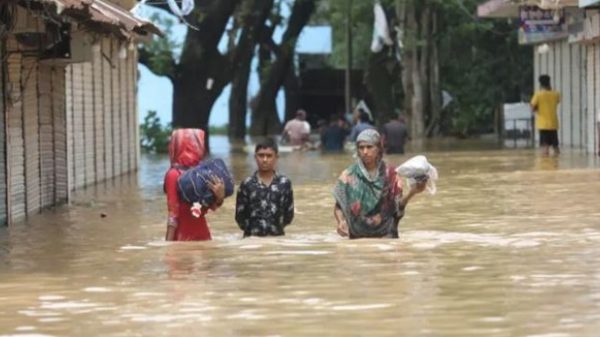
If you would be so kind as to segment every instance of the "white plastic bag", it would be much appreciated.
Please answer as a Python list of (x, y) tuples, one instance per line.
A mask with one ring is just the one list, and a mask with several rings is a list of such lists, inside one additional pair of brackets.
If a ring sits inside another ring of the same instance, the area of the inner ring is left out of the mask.
[(414, 156), (396, 168), (396, 172), (398, 175), (406, 178), (411, 189), (419, 181), (427, 180), (427, 191), (432, 195), (436, 193), (436, 186), (435, 182), (438, 178), (438, 174), (436, 168), (430, 164), (425, 156), (421, 155)]

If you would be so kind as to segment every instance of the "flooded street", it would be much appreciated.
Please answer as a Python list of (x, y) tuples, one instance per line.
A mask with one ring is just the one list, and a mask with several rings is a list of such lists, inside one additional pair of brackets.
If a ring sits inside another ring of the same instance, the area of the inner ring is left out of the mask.
[[(166, 208), (161, 182), (169, 160), (164, 156), (143, 156), (139, 172), (75, 194), (71, 206), (49, 210), (11, 228), (0, 228), (0, 336), (461, 336), (598, 337), (600, 317), (600, 162), (592, 156), (566, 150), (559, 158), (543, 158), (533, 149), (507, 150), (479, 149), (448, 152), (442, 147), (433, 147), (425, 153), (441, 174), (436, 195), (421, 194), (413, 199), (400, 226), (400, 240), (345, 240), (336, 235), (331, 190), (338, 174), (352, 161), (350, 154), (323, 155), (317, 152), (280, 154), (279, 169), (293, 180), (297, 212), (285, 238), (243, 239), (234, 219), (235, 197), (227, 199), (223, 207), (208, 217), (214, 240), (210, 242), (164, 243)], [(213, 142), (214, 156), (225, 158), (238, 182), (254, 170), (254, 159), (237, 147), (230, 151), (226, 141)], [(387, 156), (388, 163), (397, 166), (416, 152), (401, 156)]]

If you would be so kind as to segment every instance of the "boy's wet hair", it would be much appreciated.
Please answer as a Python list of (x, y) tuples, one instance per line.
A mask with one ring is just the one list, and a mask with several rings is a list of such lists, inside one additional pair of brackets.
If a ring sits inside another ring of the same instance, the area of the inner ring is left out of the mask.
[(264, 139), (257, 143), (255, 149), (255, 153), (262, 149), (272, 149), (277, 155), (278, 151), (278, 146), (274, 139), (272, 138), (264, 138)]

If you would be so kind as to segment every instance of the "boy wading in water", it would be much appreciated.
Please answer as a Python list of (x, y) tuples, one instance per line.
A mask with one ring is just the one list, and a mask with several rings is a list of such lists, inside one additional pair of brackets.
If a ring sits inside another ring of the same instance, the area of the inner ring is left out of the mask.
[(294, 215), (294, 204), (292, 182), (285, 176), (275, 171), (278, 157), (278, 146), (271, 138), (257, 144), (255, 148), (255, 157), (257, 169), (254, 174), (248, 177), (241, 183), (236, 196), (236, 211), (235, 218), (238, 225), (244, 233), (244, 237), (253, 236), (278, 236), (285, 235), (284, 228), (292, 222)]

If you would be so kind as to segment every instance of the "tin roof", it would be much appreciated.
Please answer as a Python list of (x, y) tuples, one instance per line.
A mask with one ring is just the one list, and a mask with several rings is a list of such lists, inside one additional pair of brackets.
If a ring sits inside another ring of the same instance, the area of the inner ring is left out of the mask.
[(128, 38), (135, 36), (145, 36), (151, 34), (163, 36), (162, 31), (150, 21), (138, 17), (132, 13), (106, 0), (32, 0), (40, 3), (51, 4), (55, 6), (57, 14), (69, 16), (80, 22), (103, 29), (107, 29), (123, 37)]

